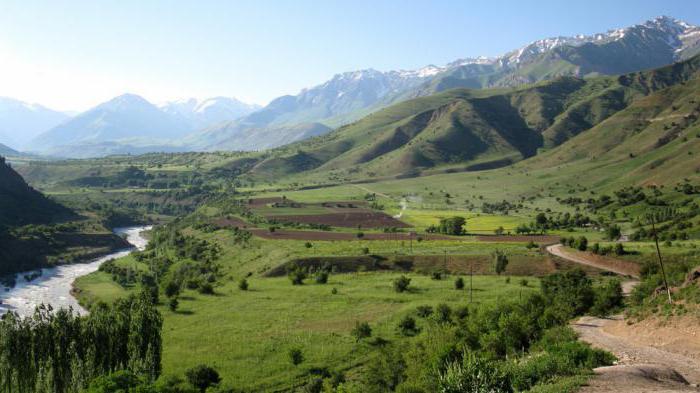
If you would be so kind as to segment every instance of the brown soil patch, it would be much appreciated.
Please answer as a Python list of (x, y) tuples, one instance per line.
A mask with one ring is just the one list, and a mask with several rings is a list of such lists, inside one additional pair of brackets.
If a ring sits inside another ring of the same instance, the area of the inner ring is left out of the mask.
[(637, 343), (661, 349), (666, 351), (680, 354), (700, 361), (700, 318), (693, 316), (685, 316), (683, 317), (674, 317), (668, 320), (656, 317), (649, 318), (633, 324), (628, 324), (627, 321), (619, 320), (612, 321), (603, 327), (603, 331), (619, 337), (630, 339)]
[(266, 215), (266, 218), (282, 222), (293, 222), (311, 224), (323, 224), (331, 226), (353, 228), (361, 227), (364, 228), (406, 228), (411, 226), (384, 213), (368, 211), (358, 211), (308, 215)]
[(248, 228), (249, 226), (253, 227), (253, 225), (249, 224), (243, 220), (239, 218), (235, 217), (229, 218), (221, 218), (213, 221), (213, 224), (221, 228), (231, 228), (235, 227), (242, 228)]
[(264, 206), (268, 204), (275, 203), (281, 203), (285, 202), (290, 203), (294, 201), (288, 200), (286, 200), (280, 197), (269, 197), (267, 198), (259, 198), (249, 199), (248, 201), (248, 205), (254, 207), (259, 207)]
[[(383, 240), (408, 241), (412, 239), (410, 233), (365, 233), (362, 238), (358, 238), (355, 233), (323, 231), (306, 231), (298, 230), (276, 229), (273, 233), (266, 229), (249, 229), (250, 232), (259, 237), (271, 240), (303, 240), (308, 241), (312, 240), (321, 241), (341, 241), (364, 240)], [(446, 236), (427, 234), (419, 236), (425, 240), (455, 240)], [(415, 242), (419, 235), (415, 235), (412, 238)]]
[(532, 241), (536, 243), (547, 244), (557, 243), (560, 237), (543, 235), (523, 236), (512, 236), (508, 235), (504, 236), (490, 235), (492, 236), (485, 235), (477, 236), (477, 240), (487, 242), (528, 242)]

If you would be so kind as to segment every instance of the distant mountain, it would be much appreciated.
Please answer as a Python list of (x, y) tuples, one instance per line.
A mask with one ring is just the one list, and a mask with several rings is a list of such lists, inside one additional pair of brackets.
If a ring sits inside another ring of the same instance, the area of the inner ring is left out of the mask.
[[(276, 129), (280, 139), (290, 140), (283, 134), (291, 125), (316, 122), (333, 127), (354, 121), (368, 114), (398, 102), (455, 88), (475, 88), (512, 87), (565, 76), (615, 75), (663, 66), (700, 52), (700, 27), (669, 17), (659, 17), (638, 25), (588, 36), (558, 37), (539, 40), (496, 58), (483, 57), (460, 59), (443, 66), (431, 65), (417, 70), (380, 72), (372, 69), (339, 74), (323, 84), (301, 91), (297, 96), (284, 96), (276, 99), (263, 109), (236, 121), (218, 126), (223, 133), (245, 134), (248, 129)], [(210, 127), (198, 136), (194, 135), (189, 140), (196, 146), (210, 151), (221, 147), (206, 144), (216, 132), (216, 127)], [(234, 150), (260, 148), (268, 142), (263, 139), (248, 138), (247, 145), (234, 146)]]
[[(168, 142), (183, 136), (190, 130), (189, 126), (174, 116), (162, 111), (154, 105), (139, 96), (131, 94), (126, 94), (115, 98), (83, 113), (41, 134), (31, 142), (31, 148), (43, 153), (54, 154), (58, 151), (69, 153), (73, 151), (80, 152), (81, 145), (90, 145), (109, 142), (129, 143), (133, 145), (150, 145)], [(66, 156), (74, 156), (73, 153)]]
[[(617, 77), (607, 76), (586, 79), (566, 76), (524, 87), (504, 89), (454, 89), (430, 96), (413, 99), (388, 107), (326, 135), (278, 149), (258, 158), (250, 174), (256, 177), (269, 179), (309, 171), (320, 178), (340, 179), (413, 176), (438, 168), (449, 170), (473, 170), (500, 167), (528, 158), (537, 162), (540, 149), (551, 150), (543, 164), (564, 163), (587, 157), (594, 158), (615, 150), (614, 162), (644, 154), (651, 161), (658, 159), (651, 170), (667, 161), (679, 163), (673, 176), (681, 176), (697, 169), (687, 163), (700, 139), (690, 132), (697, 129), (700, 113), (700, 55), (688, 60), (658, 69), (621, 75)], [(676, 156), (671, 150), (664, 153), (669, 157), (662, 160), (658, 149), (669, 149), (665, 145), (678, 147), (683, 154)]]
[(254, 127), (239, 127), (235, 122), (221, 127), (216, 126), (209, 129), (202, 130), (191, 142), (187, 140), (182, 144), (182, 148), (198, 150), (234, 150), (247, 151), (269, 149), (328, 133), (332, 129), (320, 123), (304, 123), (285, 126), (252, 128)]
[(201, 100), (193, 98), (168, 102), (160, 106), (161, 110), (174, 116), (179, 117), (189, 124), (192, 129), (198, 129), (208, 127), (219, 123), (232, 121), (249, 114), (261, 108), (257, 105), (244, 103), (234, 98), (226, 97), (215, 97)]
[(55, 126), (69, 118), (69, 116), (63, 113), (49, 109), (37, 104), (31, 104), (10, 98), (4, 97), (0, 97), (0, 142), (21, 149), (25, 149), (29, 141), (41, 133)]
[(13, 149), (8, 146), (1, 143), (0, 144), (0, 156), (19, 156), (23, 154), (18, 151)]

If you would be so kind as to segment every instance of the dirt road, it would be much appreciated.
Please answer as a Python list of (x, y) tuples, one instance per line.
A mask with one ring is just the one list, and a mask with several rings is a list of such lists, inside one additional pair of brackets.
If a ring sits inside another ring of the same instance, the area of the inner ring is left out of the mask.
[[(700, 330), (693, 321), (686, 325), (691, 326), (655, 325), (652, 321), (647, 324), (628, 325), (621, 316), (606, 318), (584, 316), (571, 324), (581, 340), (612, 353), (618, 358), (618, 364), (610, 367), (602, 367), (594, 370), (596, 374), (580, 392), (585, 393), (640, 392), (664, 393), (669, 392), (700, 392), (697, 386), (700, 382)], [(547, 251), (553, 255), (573, 262), (633, 277), (639, 278), (639, 268), (631, 262), (602, 257), (565, 248), (560, 244), (547, 247)], [(639, 281), (629, 280), (623, 283), (623, 291), (627, 296)]]
[(567, 248), (560, 244), (555, 244), (546, 248), (549, 253), (556, 256), (573, 262), (609, 271), (625, 276), (629, 276), (639, 278), (639, 265), (633, 262), (617, 259), (596, 255)]

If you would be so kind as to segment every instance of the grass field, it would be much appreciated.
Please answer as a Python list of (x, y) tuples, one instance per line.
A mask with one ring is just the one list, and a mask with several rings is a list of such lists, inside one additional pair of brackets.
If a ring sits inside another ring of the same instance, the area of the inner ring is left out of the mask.
[[(353, 373), (355, 368), (365, 361), (374, 348), (365, 342), (356, 343), (350, 334), (356, 320), (370, 322), (374, 336), (390, 340), (402, 339), (396, 330), (399, 319), (414, 312), (417, 306), (445, 303), (454, 308), (468, 304), (468, 290), (456, 291), (453, 286), (454, 276), (433, 280), (424, 275), (410, 274), (412, 290), (398, 294), (392, 287), (392, 282), (399, 273), (376, 273), (333, 274), (326, 285), (310, 283), (293, 287), (287, 278), (249, 278), (249, 291), (238, 290), (236, 281), (229, 281), (217, 288), (215, 295), (203, 295), (189, 291), (180, 296), (180, 308), (174, 313), (161, 306), (164, 317), (164, 374), (182, 374), (186, 369), (201, 363), (212, 365), (221, 372), (225, 386), (249, 389), (255, 391), (274, 391), (287, 389), (303, 381), (310, 368), (328, 368)], [(512, 277), (508, 285), (503, 277), (489, 276), (474, 276), (473, 299), (477, 304), (515, 298), (538, 289), (538, 280), (528, 276), (528, 287), (520, 286), (518, 277)], [(104, 273), (96, 273), (78, 280), (77, 285), (100, 299), (113, 300), (116, 295), (125, 295), (126, 290), (116, 291)], [(290, 348), (301, 348), (306, 361), (295, 368), (287, 358)], [(418, 318), (420, 329), (429, 329), (433, 321)], [(337, 288), (338, 294), (331, 294), (332, 288)]]

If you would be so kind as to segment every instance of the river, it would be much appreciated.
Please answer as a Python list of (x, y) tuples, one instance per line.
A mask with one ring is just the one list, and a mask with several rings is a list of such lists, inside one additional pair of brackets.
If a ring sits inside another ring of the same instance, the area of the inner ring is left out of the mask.
[(87, 313), (71, 294), (72, 285), (75, 279), (81, 276), (89, 274), (97, 270), (101, 264), (108, 260), (128, 255), (134, 248), (141, 250), (145, 248), (148, 241), (141, 235), (142, 231), (150, 229), (150, 226), (117, 228), (113, 231), (120, 236), (126, 236), (126, 240), (134, 247), (115, 252), (86, 263), (71, 264), (42, 269), (42, 275), (28, 282), (24, 275), (30, 275), (36, 271), (18, 273), (15, 286), (4, 290), (0, 287), (0, 315), (10, 310), (17, 312), (21, 316), (28, 316), (33, 314), (35, 307), (40, 304), (49, 304), (55, 309), (72, 307), (74, 311), (82, 314)]

